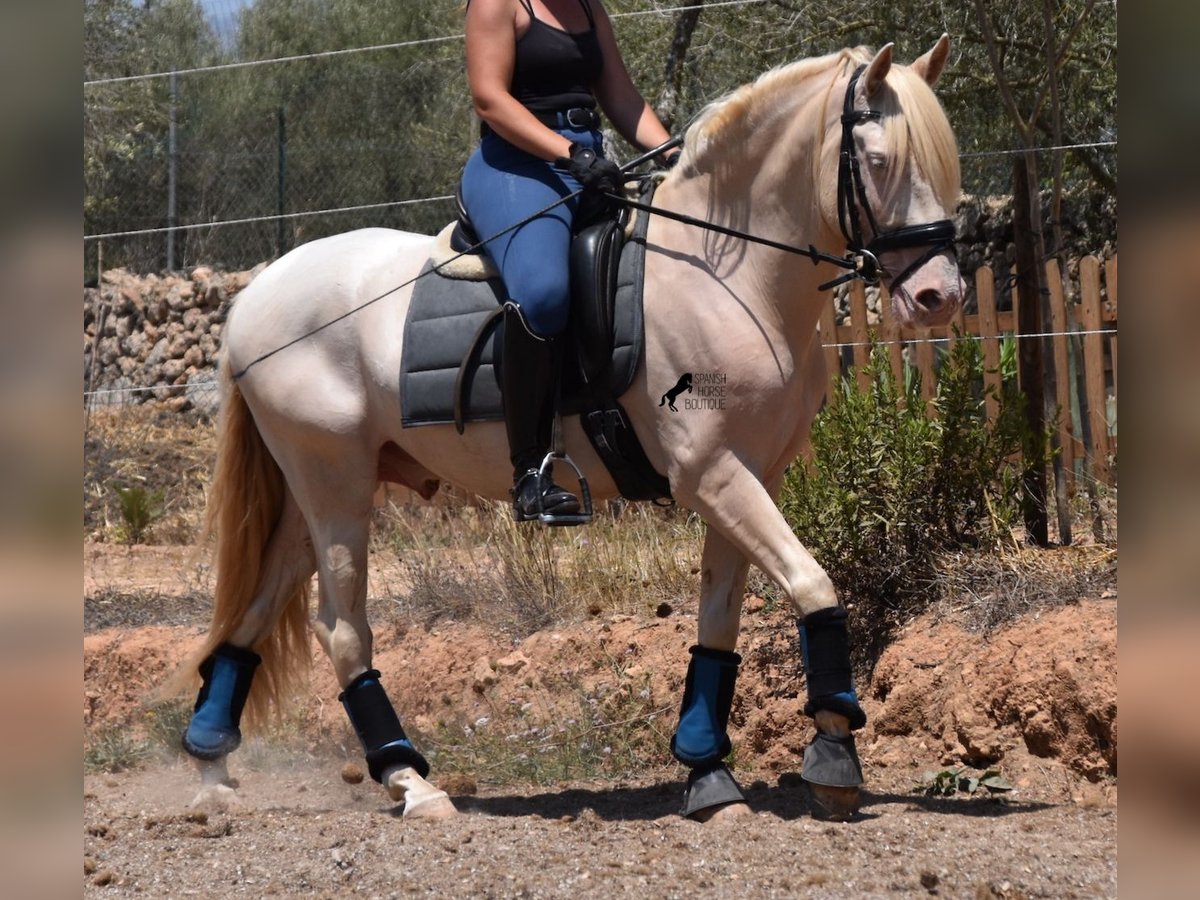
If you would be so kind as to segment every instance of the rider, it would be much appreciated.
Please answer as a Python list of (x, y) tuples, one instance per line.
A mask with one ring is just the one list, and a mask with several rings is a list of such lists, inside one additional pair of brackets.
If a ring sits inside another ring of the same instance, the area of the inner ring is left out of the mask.
[[(617, 165), (605, 158), (597, 104), (629, 143), (648, 150), (669, 141), (667, 130), (633, 84), (618, 49), (608, 15), (599, 0), (468, 0), (466, 15), (466, 63), (474, 107), (481, 120), (482, 141), (467, 163), (462, 180), (462, 200), (479, 235), (493, 235), (579, 189), (597, 193), (618, 190), (623, 179)], [(559, 356), (555, 341), (567, 326), (569, 298), (568, 253), (578, 198), (488, 242), (484, 248), (502, 276), (511, 298), (505, 309), (502, 373), (507, 431), (514, 476), (514, 516), (517, 522), (537, 518), (539, 508), (553, 516), (578, 512), (579, 500), (570, 492), (539, 475), (539, 467), (550, 444)], [(678, 159), (674, 150), (666, 165)]]

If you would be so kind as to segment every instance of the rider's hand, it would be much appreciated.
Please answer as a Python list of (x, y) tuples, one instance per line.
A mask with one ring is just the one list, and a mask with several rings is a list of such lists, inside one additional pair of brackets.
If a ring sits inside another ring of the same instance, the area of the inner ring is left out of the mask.
[(576, 142), (570, 145), (570, 158), (563, 157), (556, 160), (556, 164), (565, 169), (581, 184), (585, 191), (601, 193), (619, 193), (624, 177), (619, 168), (611, 161), (599, 156), (591, 149)]

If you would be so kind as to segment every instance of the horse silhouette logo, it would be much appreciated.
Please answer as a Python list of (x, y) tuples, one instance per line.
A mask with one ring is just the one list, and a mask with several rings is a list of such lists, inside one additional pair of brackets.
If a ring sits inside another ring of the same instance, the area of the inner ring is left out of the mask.
[(672, 412), (679, 412), (674, 402), (685, 390), (690, 394), (693, 390), (693, 377), (692, 373), (685, 373), (679, 379), (675, 386), (662, 395), (659, 406), (667, 405)]

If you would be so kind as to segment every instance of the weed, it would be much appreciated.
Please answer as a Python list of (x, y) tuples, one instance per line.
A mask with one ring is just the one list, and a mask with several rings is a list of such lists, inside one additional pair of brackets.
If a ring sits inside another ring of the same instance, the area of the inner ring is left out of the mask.
[(151, 756), (152, 748), (148, 741), (124, 726), (113, 726), (97, 730), (91, 736), (84, 753), (84, 771), (91, 773), (100, 772), (113, 773), (135, 768), (147, 761)]
[(150, 745), (169, 752), (179, 751), (181, 747), (181, 737), (189, 724), (193, 709), (191, 702), (182, 699), (161, 703), (147, 709), (143, 717), (142, 722)]
[(678, 705), (656, 706), (651, 697), (648, 678), (586, 688), (575, 676), (566, 676), (546, 690), (550, 696), (571, 698), (565, 705), (535, 710), (532, 703), (514, 704), (472, 721), (443, 722), (421, 742), (425, 753), (441, 772), (469, 774), (479, 780), (498, 784), (519, 783), (547, 784), (570, 780), (619, 777), (628, 772), (640, 772), (672, 764), (667, 748)]
[(1002, 794), (1014, 789), (997, 767), (984, 770), (975, 770), (975, 774), (967, 767), (956, 768), (925, 772), (920, 782), (914, 786), (913, 791), (928, 796), (952, 796), (959, 792), (974, 796), (982, 790), (988, 795)]
[(148, 530), (155, 520), (161, 517), (164, 511), (164, 495), (162, 491), (151, 492), (141, 486), (136, 485), (128, 488), (117, 487), (121, 519), (121, 523), (118, 527), (118, 541), (122, 543), (138, 544), (144, 542)]

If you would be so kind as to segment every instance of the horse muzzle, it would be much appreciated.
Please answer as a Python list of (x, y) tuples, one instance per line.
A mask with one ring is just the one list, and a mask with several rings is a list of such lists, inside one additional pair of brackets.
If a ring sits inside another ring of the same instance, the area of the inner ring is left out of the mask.
[(965, 290), (965, 284), (952, 251), (948, 249), (922, 261), (920, 265), (907, 270), (904, 278), (891, 279), (887, 286), (892, 298), (893, 312), (900, 324), (920, 328), (936, 327), (948, 324), (962, 306)]

